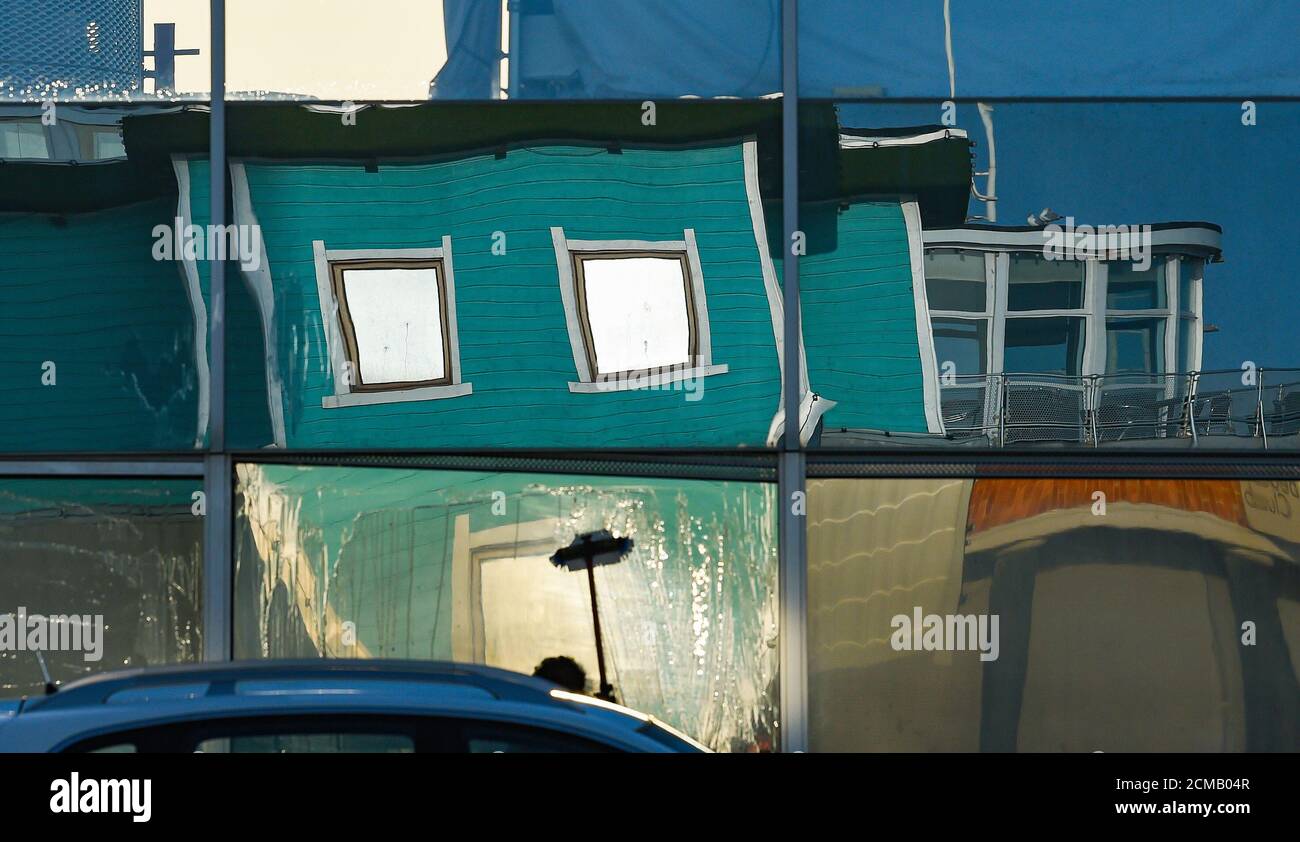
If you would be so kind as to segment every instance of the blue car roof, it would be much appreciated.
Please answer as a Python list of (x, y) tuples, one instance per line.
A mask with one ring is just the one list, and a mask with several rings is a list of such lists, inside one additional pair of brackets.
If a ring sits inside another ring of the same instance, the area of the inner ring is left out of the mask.
[(297, 681), (319, 679), (357, 681), (404, 681), (459, 685), (473, 687), (504, 701), (557, 704), (550, 692), (555, 687), (543, 680), (487, 666), (430, 661), (331, 659), (265, 660), (191, 664), (131, 669), (95, 675), (72, 682), (53, 694), (27, 700), (21, 711), (60, 710), (104, 704), (114, 694), (136, 688), (165, 686), (171, 684), (209, 684), (208, 695), (232, 694), (238, 681)]

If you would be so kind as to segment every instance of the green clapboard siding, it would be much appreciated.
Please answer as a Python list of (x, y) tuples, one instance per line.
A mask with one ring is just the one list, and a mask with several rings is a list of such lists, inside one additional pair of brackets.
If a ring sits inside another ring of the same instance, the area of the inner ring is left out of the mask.
[[(745, 189), (742, 146), (738, 143), (700, 148), (610, 151), (582, 146), (546, 145), (430, 163), (390, 163), (369, 174), (361, 164), (247, 163), (251, 201), (265, 240), (274, 287), (274, 327), (288, 447), (563, 447), (762, 446), (779, 400), (780, 382), (771, 315)], [(696, 231), (710, 318), (714, 364), (728, 364), (728, 373), (704, 378), (701, 400), (689, 402), (682, 391), (643, 391), (591, 394), (570, 394), (567, 384), (576, 380), (550, 229), (561, 225), (569, 239), (681, 240), (686, 227)], [(326, 409), (320, 403), (333, 389), (313, 264), (312, 241), (320, 239), (331, 249), (438, 247), (444, 235), (452, 236), (462, 379), (473, 386), (473, 395), (442, 400)], [(191, 183), (207, 183), (206, 162), (190, 161)], [(505, 234), (505, 255), (492, 254), (494, 231)], [(197, 223), (207, 214), (196, 191), (192, 209)], [(232, 355), (255, 353), (251, 344), (232, 346)]]
[(821, 253), (810, 244), (810, 253), (800, 259), (801, 302), (809, 378), (812, 390), (838, 403), (825, 417), (824, 429), (873, 429), (897, 432), (926, 432), (923, 387), (906, 228), (901, 208), (897, 201), (861, 201), (837, 213), (835, 248)]
[[(194, 448), (197, 431), (198, 380), (194, 349), (194, 318), (177, 262), (153, 260), (153, 226), (173, 222), (175, 199), (161, 199), (97, 212), (64, 216), (12, 215), (0, 217), (0, 451), (178, 450)], [(41, 383), (44, 363), (54, 363), (55, 384)]]
[[(260, 448), (273, 444), (266, 380), (266, 365), (261, 318), (250, 287), (233, 260), (226, 263), (226, 429), (227, 443), (233, 447)], [(205, 218), (190, 220), (197, 225), (205, 223), (210, 201), (210, 182), (205, 164), (203, 177), (190, 179), (190, 211)], [(210, 264), (203, 259), (194, 263), (207, 312), (211, 314)], [(212, 339), (208, 336), (209, 353)]]

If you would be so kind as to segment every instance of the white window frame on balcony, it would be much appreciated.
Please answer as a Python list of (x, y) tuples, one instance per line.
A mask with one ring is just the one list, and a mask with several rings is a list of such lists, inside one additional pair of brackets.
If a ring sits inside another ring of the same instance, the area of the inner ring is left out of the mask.
[[(465, 396), (472, 393), (472, 384), (463, 381), (459, 351), (451, 236), (443, 236), (441, 248), (395, 248), (330, 250), (322, 240), (312, 241), (319, 303), (331, 365), (334, 393), (323, 398), (322, 407), (333, 408), (437, 400)], [(335, 292), (333, 269), (335, 264), (357, 261), (437, 261), (445, 311), (442, 315), (445, 353), (446, 383), (370, 390), (353, 389), (352, 378), (342, 374), (353, 370), (359, 378), (359, 359), (355, 367), (350, 359), (342, 321), (342, 311)]]
[[(1202, 355), (1202, 282), (1206, 258), (1167, 249), (1153, 254), (1151, 259), (1162, 264), (1166, 307), (1123, 310), (1107, 307), (1110, 261), (1094, 256), (1072, 261), (1084, 265), (1081, 308), (1008, 311), (1011, 258), (1013, 254), (1042, 254), (1016, 243), (936, 241), (926, 243), (925, 254), (935, 251), (956, 251), (985, 255), (985, 306), (983, 312), (929, 308), (929, 295), (923, 272), (916, 274), (922, 279), (916, 294), (917, 329), (921, 342), (923, 372), (927, 385), (927, 412), (929, 414), (932, 390), (939, 423), (930, 422), (931, 432), (947, 433), (943, 420), (941, 366), (935, 345), (934, 319), (986, 321), (985, 378), (1008, 373), (1028, 374), (1024, 382), (1033, 383), (1033, 372), (1007, 372), (1005, 364), (1006, 323), (1008, 318), (1081, 317), (1084, 321), (1084, 342), (1079, 377), (1106, 375), (1108, 347), (1107, 326), (1108, 319), (1137, 318), (1164, 319), (1165, 328), (1163, 342), (1164, 373), (1185, 374), (1178, 352), (1179, 329), (1188, 330), (1188, 371), (1200, 370)], [(985, 425), (993, 423), (1000, 411), (996, 390), (986, 389)], [(1181, 301), (1180, 266), (1184, 261), (1190, 264), (1189, 302)], [(1177, 378), (1168, 378), (1165, 383), (1166, 399), (1177, 394)], [(1043, 385), (1061, 385), (1049, 375), (1043, 375)], [(1125, 385), (1120, 374), (1116, 385)], [(1077, 388), (1086, 393), (1083, 383)]]
[[(1105, 375), (1107, 362), (1106, 323), (1108, 319), (1137, 318), (1165, 319), (1164, 350), (1165, 367), (1178, 369), (1177, 341), (1180, 322), (1190, 322), (1193, 368), (1199, 368), (1201, 356), (1201, 338), (1196, 328), (1201, 322), (1201, 288), (1205, 260), (1188, 255), (1168, 253), (1153, 254), (1152, 260), (1163, 263), (1166, 307), (1125, 310), (1107, 308), (1109, 261), (1094, 259), (1075, 261), (1084, 264), (1083, 307), (1075, 309), (1060, 308), (1009, 312), (1007, 307), (1011, 254), (1029, 253), (1022, 249), (1010, 248), (1004, 250), (983, 250), (986, 266), (985, 308), (983, 312), (940, 309), (928, 309), (929, 325), (923, 326), (929, 331), (933, 348), (933, 319), (988, 320), (985, 374), (1006, 374), (1004, 363), (1006, 319), (1062, 317), (1085, 319), (1085, 335), (1081, 375)], [(1194, 301), (1180, 302), (1179, 266), (1184, 261), (1191, 263), (1190, 289)], [(932, 245), (925, 252), (955, 250), (978, 254), (981, 250), (963, 246)], [(943, 362), (935, 359), (936, 366)]]
[[(694, 230), (685, 228), (682, 240), (581, 240), (568, 238), (562, 227), (551, 227), (551, 231), (558, 272), (560, 289), (575, 368), (579, 380), (569, 382), (569, 392), (586, 394), (644, 389), (701, 377), (726, 373), (729, 366), (713, 362), (705, 285)], [(586, 323), (586, 314), (580, 306), (574, 265), (575, 257), (598, 253), (615, 255), (622, 252), (632, 257), (650, 254), (683, 258), (688, 277), (684, 280), (691, 294), (686, 313), (695, 337), (694, 359), (685, 365), (655, 369), (594, 373), (591, 361), (595, 356), (595, 349), (589, 346), (589, 329)]]
[[(1202, 364), (1203, 343), (1204, 333), (1203, 329), (1202, 288), (1206, 261), (1184, 255), (1172, 255), (1169, 268), (1170, 284), (1176, 291), (1171, 299), (1171, 310), (1174, 315), (1173, 321), (1176, 328), (1183, 328), (1187, 331), (1190, 356), (1188, 367), (1189, 371), (1200, 371)], [(1189, 301), (1182, 301), (1180, 270), (1183, 263), (1189, 263)], [(1177, 334), (1174, 338), (1174, 353), (1177, 354)]]

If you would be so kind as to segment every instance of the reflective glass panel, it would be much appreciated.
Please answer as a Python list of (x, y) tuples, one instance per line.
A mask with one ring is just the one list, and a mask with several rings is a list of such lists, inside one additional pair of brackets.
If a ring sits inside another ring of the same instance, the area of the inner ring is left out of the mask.
[(201, 589), (203, 519), (195, 510), (201, 484), (198, 480), (86, 479), (0, 479), (0, 668), (0, 696), (42, 695), (46, 676), (58, 685), (102, 671), (200, 660), (202, 652)]
[(733, 482), (363, 468), (300, 467), (240, 464), (236, 534), (235, 650), (237, 657), (421, 658), (486, 664), (531, 674), (544, 658), (568, 656), (585, 671), (587, 691), (597, 691), (599, 671), (586, 573), (556, 567), (549, 558), (581, 533), (604, 529), (634, 541), (630, 556), (594, 570), (608, 676), (620, 701), (670, 723), (715, 748), (749, 752), (774, 746), (776, 690), (776, 493), (773, 485)]
[[(1295, 574), (1300, 555), (1300, 489), (1293, 483), (1234, 481), (1006, 479), (892, 480), (833, 479), (809, 481), (808, 591), (811, 748), (815, 751), (1027, 751), (1076, 752), (1197, 751), (1296, 751), (1300, 711), (1300, 581)], [(1252, 645), (1243, 645), (1243, 622), (1257, 632)], [(1097, 516), (1097, 499), (1104, 499), (1105, 517)]]

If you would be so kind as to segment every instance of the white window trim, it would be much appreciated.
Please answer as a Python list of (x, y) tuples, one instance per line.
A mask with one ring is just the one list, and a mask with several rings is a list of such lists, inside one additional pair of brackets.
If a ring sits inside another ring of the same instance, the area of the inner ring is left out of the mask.
[[(240, 270), (254, 295), (263, 333), (264, 357), (266, 377), (268, 409), (275, 447), (287, 447), (286, 427), (284, 417), (284, 389), (278, 362), (279, 357), (276, 332), (274, 284), (264, 237), (258, 237), (259, 253), (257, 267), (251, 270), (241, 265)], [(231, 202), (237, 231), (261, 230), (252, 202), (246, 167), (243, 161), (231, 160), (229, 166), (232, 187)], [(188, 163), (185, 161), (186, 183), (188, 187)], [(188, 209), (189, 200), (187, 191), (185, 203)], [(188, 215), (184, 222), (189, 223)]]
[[(910, 197), (900, 203), (908, 241), (909, 259), (920, 352), (922, 374), (924, 411), (928, 433), (942, 435), (946, 433), (942, 420), (941, 397), (937, 355), (934, 343), (932, 323), (924, 274), (924, 260), (925, 254), (918, 201)], [(990, 303), (986, 294), (986, 309)]]
[[(780, 384), (777, 407), (770, 422), (765, 444), (769, 447), (776, 447), (785, 431), (785, 350), (786, 346), (783, 293), (778, 281), (767, 234), (767, 227), (759, 182), (757, 141), (750, 137), (743, 144), (744, 179), (752, 227), (771, 318)], [(815, 432), (822, 417), (838, 403), (812, 391), (810, 385), (802, 324), (800, 319), (798, 338), (800, 371), (799, 435), (801, 443), (807, 445)], [(794, 248), (791, 243), (782, 248)]]
[[(209, 430), (210, 371), (208, 353), (208, 313), (195, 261), (186, 259), (183, 248), (178, 255), (178, 269), (181, 275), (191, 309), (194, 327), (194, 346), (197, 381), (197, 418), (195, 447), (199, 449), (204, 447)], [(190, 207), (191, 201), (191, 190), (188, 160), (173, 156), (172, 165), (178, 188), (177, 214), (183, 231), (192, 223)]]
[[(1204, 333), (1203, 300), (1203, 285), (1204, 271), (1206, 264), (1206, 260), (1194, 259), (1191, 266), (1190, 289), (1192, 300), (1187, 312), (1192, 313), (1189, 341), (1191, 345), (1192, 369), (1198, 371), (1202, 368), (1203, 361), (1202, 357)], [(1188, 258), (1179, 257), (1180, 262)]]
[[(318, 296), (334, 386), (334, 394), (325, 396), (322, 401), (323, 408), (334, 408), (436, 400), (465, 396), (472, 393), (472, 384), (462, 381), (455, 304), (455, 293), (451, 236), (443, 236), (441, 248), (397, 248), (330, 250), (321, 239), (312, 241)], [(338, 303), (334, 294), (330, 265), (334, 262), (371, 259), (414, 259), (442, 261), (442, 282), (445, 286), (446, 319), (450, 357), (446, 362), (451, 383), (444, 385), (377, 391), (352, 391), (350, 382), (337, 374), (348, 369), (347, 348), (343, 336)]]
[[(1178, 367), (1177, 344), (1180, 322), (1191, 322), (1192, 370), (1199, 370), (1201, 363), (1201, 338), (1197, 329), (1201, 322), (1201, 289), (1205, 260), (1194, 256), (1171, 253), (1157, 253), (1152, 260), (1164, 261), (1166, 307), (1129, 310), (1111, 310), (1106, 307), (1109, 273), (1109, 261), (1093, 258), (1078, 262), (1085, 263), (1083, 308), (1022, 311), (1007, 311), (1010, 256), (1015, 253), (1034, 253), (1010, 244), (1002, 250), (943, 242), (925, 245), (925, 252), (940, 250), (984, 251), (986, 258), (986, 306), (984, 311), (929, 310), (923, 274), (913, 272), (920, 282), (915, 285), (918, 333), (924, 355), (928, 347), (932, 369), (938, 365), (933, 342), (932, 318), (988, 321), (988, 344), (985, 368), (988, 375), (1005, 373), (1004, 359), (1006, 318), (1041, 318), (1058, 317), (1081, 318), (1085, 319), (1085, 335), (1081, 376), (1106, 375), (1107, 349), (1106, 325), (1109, 319), (1156, 318), (1165, 320), (1164, 353), (1164, 373), (1176, 372)], [(1179, 264), (1190, 259), (1192, 263), (1191, 290), (1193, 301), (1179, 301)]]
[[(580, 240), (567, 238), (562, 227), (551, 227), (551, 232), (558, 270), (561, 295), (566, 317), (566, 323), (578, 380), (568, 383), (571, 393), (587, 394), (645, 389), (696, 378), (726, 373), (729, 366), (712, 362), (711, 334), (703, 276), (694, 229), (685, 229), (682, 240), (669, 241), (625, 240)], [(588, 363), (587, 352), (580, 314), (578, 310), (572, 259), (574, 254), (605, 251), (659, 252), (686, 255), (695, 312), (698, 358), (692, 367), (665, 367), (644, 372), (620, 372), (607, 375), (598, 380), (593, 377)]]

